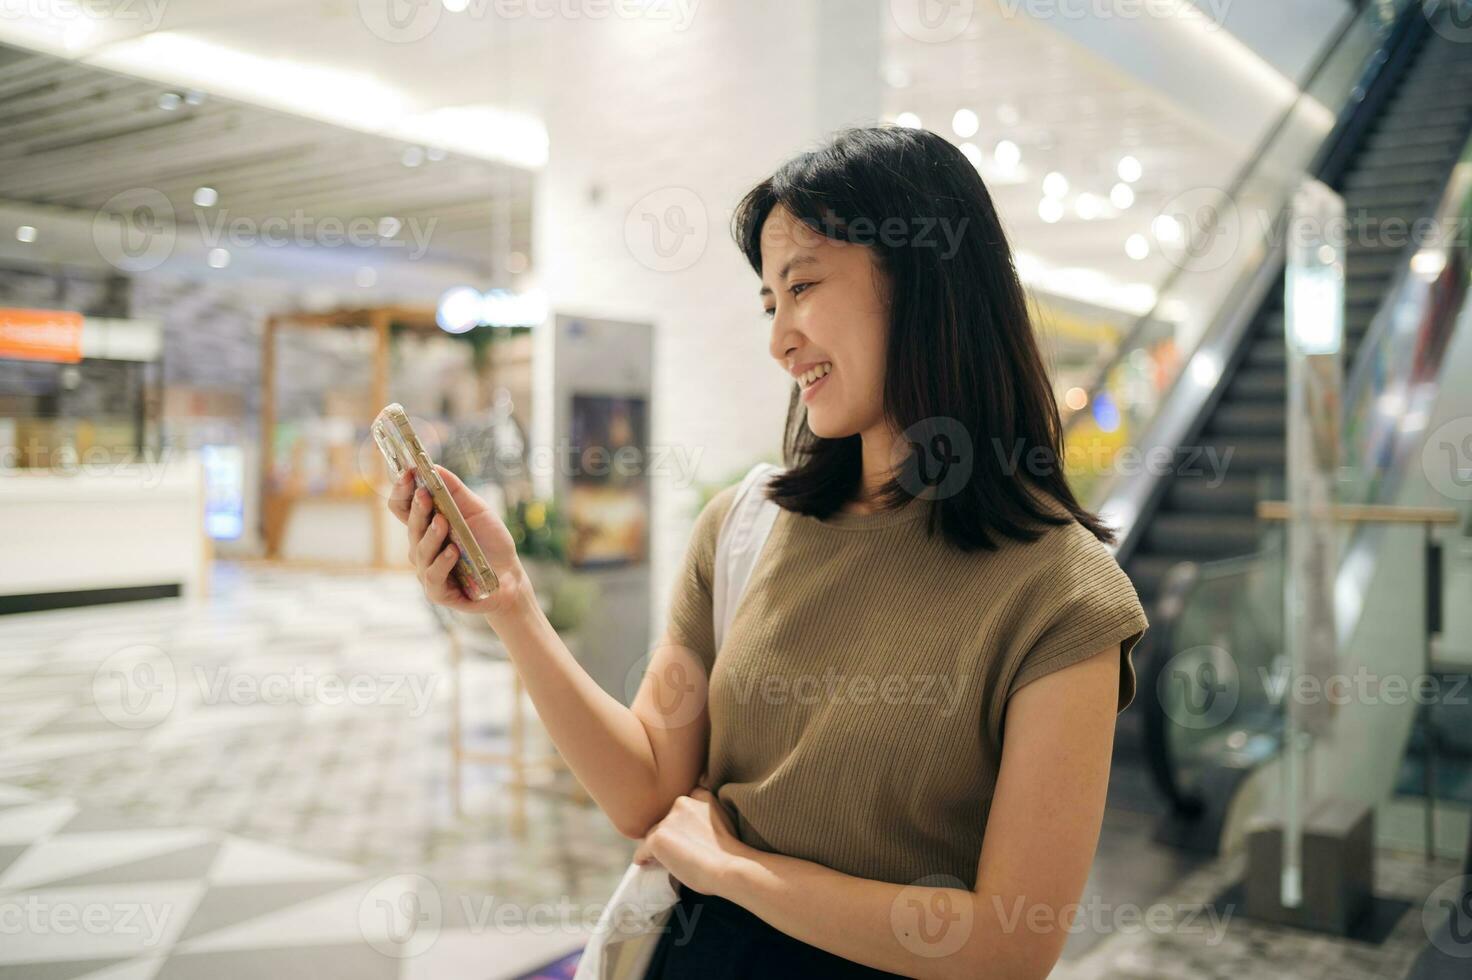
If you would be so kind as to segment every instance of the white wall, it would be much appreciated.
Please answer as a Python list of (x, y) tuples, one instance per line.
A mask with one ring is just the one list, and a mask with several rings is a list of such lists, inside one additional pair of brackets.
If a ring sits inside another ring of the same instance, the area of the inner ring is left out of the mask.
[[(548, 74), (545, 110), (552, 155), (537, 188), (534, 265), (555, 311), (655, 323), (653, 444), (677, 447), (698, 459), (698, 480), (711, 480), (779, 448), (790, 383), (768, 353), (769, 326), (760, 315), (757, 280), (730, 238), (730, 215), (741, 196), (788, 156), (813, 147), (824, 133), (848, 123), (873, 124), (879, 113), (878, 37), (883, 5), (877, 0), (826, 0), (813, 4), (753, 0), (739, 4), (701, 3), (683, 33), (651, 20), (568, 22), (559, 25), (549, 57), (568, 71)], [(653, 480), (652, 637), (662, 632), (670, 581), (685, 550), (694, 513), (694, 489), (666, 476)], [(682, 215), (694, 233), (678, 246), (666, 227), (667, 256), (654, 251), (646, 217), (674, 222)], [(538, 404), (533, 442), (547, 446), (551, 413)]]

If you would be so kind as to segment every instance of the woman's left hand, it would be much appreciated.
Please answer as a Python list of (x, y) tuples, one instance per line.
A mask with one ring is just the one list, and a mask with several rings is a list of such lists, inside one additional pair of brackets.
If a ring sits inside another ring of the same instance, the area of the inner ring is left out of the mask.
[(721, 804), (709, 790), (700, 787), (676, 800), (667, 815), (648, 832), (635, 851), (634, 862), (642, 864), (655, 860), (679, 882), (701, 894), (721, 895), (730, 873), (747, 848), (736, 836)]

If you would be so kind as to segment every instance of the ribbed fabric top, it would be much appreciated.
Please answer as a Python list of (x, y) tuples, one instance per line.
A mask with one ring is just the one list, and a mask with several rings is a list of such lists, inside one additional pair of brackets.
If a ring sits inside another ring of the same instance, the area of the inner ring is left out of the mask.
[(724, 488), (702, 509), (669, 605), (671, 640), (694, 651), (710, 673), (708, 778), (744, 842), (760, 849), (813, 861), (855, 876), (906, 884), (945, 874), (972, 888), (999, 766), (1006, 699), (1025, 684), (1117, 643), (1120, 650), (1120, 712), (1136, 692), (1131, 650), (1149, 626), (1135, 590), (1107, 547), (1077, 522), (1049, 529), (1034, 543), (1001, 539), (998, 551), (963, 553), (926, 531), (929, 501), (916, 498), (895, 512), (840, 513), (823, 520), (782, 509), (754, 568), (719, 654), (714, 650), (711, 589), (717, 534), (737, 487)]

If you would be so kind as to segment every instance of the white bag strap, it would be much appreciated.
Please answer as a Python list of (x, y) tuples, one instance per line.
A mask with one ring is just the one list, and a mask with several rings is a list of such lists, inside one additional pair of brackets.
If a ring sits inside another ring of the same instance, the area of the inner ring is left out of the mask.
[(761, 462), (753, 466), (743, 479), (723, 520), (719, 533), (715, 557), (712, 592), (715, 650), (719, 651), (747, 582), (780, 509), (765, 493), (767, 482), (783, 470), (771, 463)]

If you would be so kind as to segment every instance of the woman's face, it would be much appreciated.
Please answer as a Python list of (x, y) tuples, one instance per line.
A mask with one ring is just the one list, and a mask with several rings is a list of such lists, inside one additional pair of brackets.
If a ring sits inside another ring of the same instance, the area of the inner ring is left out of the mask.
[[(774, 209), (763, 225), (761, 242), (762, 270), (761, 298), (767, 315), (773, 319), (769, 351), (786, 373), (799, 378), (809, 429), (822, 438), (840, 438), (869, 431), (882, 423), (883, 388), (889, 305), (883, 291), (884, 273), (870, 247), (827, 238), (780, 207)], [(820, 365), (827, 374), (809, 385), (807, 370)]]

